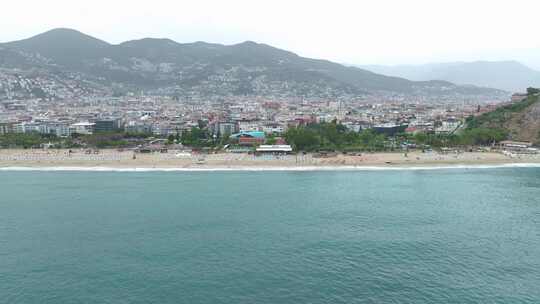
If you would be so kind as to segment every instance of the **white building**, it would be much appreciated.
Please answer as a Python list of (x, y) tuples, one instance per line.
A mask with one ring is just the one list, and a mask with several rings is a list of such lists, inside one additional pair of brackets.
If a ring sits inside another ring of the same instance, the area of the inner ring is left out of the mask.
[(72, 124), (69, 129), (69, 133), (71, 134), (75, 133), (85, 135), (89, 135), (93, 134), (95, 125), (94, 123), (86, 122), (81, 122), (73, 124)]
[(260, 121), (254, 120), (246, 120), (244, 121), (239, 121), (238, 124), (239, 130), (240, 132), (259, 131), (260, 123)]
[(15, 132), (16, 133), (31, 133), (35, 132), (36, 133), (40, 133), (43, 131), (43, 127), (41, 123), (29, 122), (23, 122), (16, 124), (14, 128)]
[(58, 137), (66, 137), (70, 136), (70, 129), (68, 125), (64, 123), (50, 123), (48, 126), (48, 134), (54, 134)]
[(266, 153), (290, 153), (293, 151), (291, 146), (289, 145), (260, 145), (256, 150), (257, 152)]
[(262, 127), (262, 131), (266, 133), (267, 134), (281, 134), (285, 132), (286, 130), (286, 129), (283, 125), (275, 123), (271, 123), (273, 124), (267, 124)]

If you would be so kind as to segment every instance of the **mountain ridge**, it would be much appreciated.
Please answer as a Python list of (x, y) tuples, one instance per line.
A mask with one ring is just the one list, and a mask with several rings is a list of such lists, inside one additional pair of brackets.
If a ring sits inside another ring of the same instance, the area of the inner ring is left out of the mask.
[(522, 92), (528, 87), (536, 87), (540, 86), (540, 71), (535, 70), (517, 61), (512, 60), (498, 61), (488, 61), (481, 60), (469, 62), (458, 62), (436, 63), (417, 65), (396, 65), (392, 66), (370, 65), (358, 66), (384, 75), (401, 77), (415, 81), (421, 81), (427, 79), (439, 79), (449, 81), (458, 84), (469, 84), (484, 87), (491, 87), (514, 92)]
[(167, 38), (146, 38), (126, 41), (118, 44), (112, 44), (71, 29), (59, 28), (26, 39), (0, 44), (0, 67), (20, 69), (38, 68), (44, 71), (69, 71), (108, 85), (124, 86), (130, 89), (158, 89), (182, 95), (254, 95), (316, 97), (352, 97), (365, 94), (382, 93), (386, 94), (447, 96), (482, 95), (501, 96), (506, 94), (499, 90), (457, 85), (443, 81), (411, 81), (397, 77), (389, 77), (358, 68), (344, 66), (327, 60), (304, 58), (292, 52), (273, 47), (266, 44), (249, 41), (231, 45), (226, 45), (202, 42), (179, 43)]

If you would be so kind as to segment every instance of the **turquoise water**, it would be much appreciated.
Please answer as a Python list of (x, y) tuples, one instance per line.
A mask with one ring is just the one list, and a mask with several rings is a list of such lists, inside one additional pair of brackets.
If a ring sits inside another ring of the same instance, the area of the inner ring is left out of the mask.
[(540, 168), (413, 171), (299, 172), (149, 172), (141, 173), (111, 172), (0, 172), (0, 303), (540, 303)]

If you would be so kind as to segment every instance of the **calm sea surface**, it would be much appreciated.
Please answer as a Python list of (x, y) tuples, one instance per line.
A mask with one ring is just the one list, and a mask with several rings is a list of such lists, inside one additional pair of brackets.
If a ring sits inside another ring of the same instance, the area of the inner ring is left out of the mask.
[(472, 169), (417, 171), (296, 172), (0, 172), (0, 303), (387, 303), (540, 303), (540, 168), (511, 168), (507, 169)]

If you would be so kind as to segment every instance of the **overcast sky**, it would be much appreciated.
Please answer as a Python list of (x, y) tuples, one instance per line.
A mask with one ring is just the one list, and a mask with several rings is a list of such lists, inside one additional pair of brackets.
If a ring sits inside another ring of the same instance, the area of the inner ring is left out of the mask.
[(94, 0), (90, 1), (66, 0), (5, 0), (0, 6), (0, 41), (5, 42), (25, 38), (56, 27), (70, 27), (112, 43), (146, 37), (166, 37), (181, 42), (203, 41), (229, 44), (252, 40), (293, 51), (303, 56), (328, 59), (344, 63), (369, 64), (399, 64), (465, 60), (491, 60), (516, 59), (540, 68), (540, 0), (331, 0), (327, 1), (309, 0), (138, 0)]

